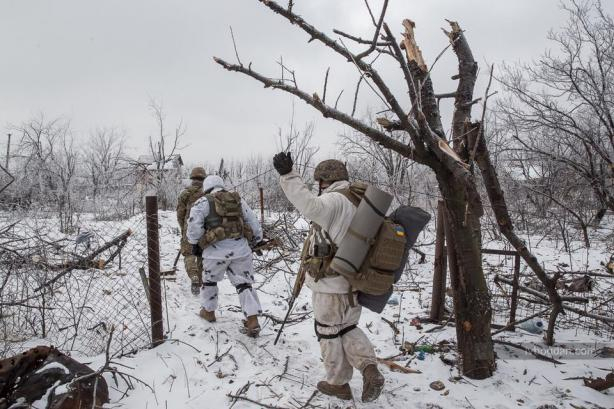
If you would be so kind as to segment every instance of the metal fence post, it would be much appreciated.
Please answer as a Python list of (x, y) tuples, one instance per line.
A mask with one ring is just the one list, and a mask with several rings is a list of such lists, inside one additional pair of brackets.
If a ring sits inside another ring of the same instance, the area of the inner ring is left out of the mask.
[(158, 220), (158, 205), (157, 196), (146, 196), (146, 214), (147, 236), (149, 279), (149, 284), (151, 319), (152, 344), (154, 347), (163, 343), (163, 322), (161, 292), (160, 275), (159, 227)]
[(264, 223), (264, 198), (263, 189), (260, 185), (259, 187), (259, 191), (260, 205), (261, 219), (261, 223)]

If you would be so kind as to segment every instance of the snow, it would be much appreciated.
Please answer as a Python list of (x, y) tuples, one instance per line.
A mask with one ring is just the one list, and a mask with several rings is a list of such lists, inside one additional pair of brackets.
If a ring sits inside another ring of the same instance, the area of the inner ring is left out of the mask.
[(49, 398), (56, 387), (61, 384), (60, 380), (56, 381), (52, 387), (50, 387), (40, 399), (34, 402), (33, 402), (31, 407), (34, 409), (47, 409), (48, 407)]
[(69, 374), (70, 373), (68, 369), (65, 366), (58, 362), (51, 362), (40, 368), (36, 371), (36, 373), (40, 373), (45, 371), (54, 369), (58, 369), (62, 370), (65, 374)]
[[(176, 282), (164, 281), (166, 300), (165, 323), (168, 340), (158, 347), (114, 360), (118, 369), (140, 380), (133, 380), (134, 388), (124, 395), (127, 386), (120, 378), (118, 385), (110, 374), (104, 374), (110, 387), (111, 407), (135, 408), (257, 408), (262, 406), (239, 399), (235, 404), (228, 394), (239, 394), (257, 402), (282, 408), (301, 408), (312, 396), (316, 383), (324, 377), (319, 347), (314, 334), (312, 316), (299, 323), (287, 325), (277, 346), (272, 345), (279, 325), (266, 318), (261, 318), (262, 331), (260, 338), (252, 339), (239, 332), (242, 317), (235, 289), (225, 279), (220, 285), (220, 304), (217, 323), (208, 323), (198, 316), (199, 300), (190, 293), (190, 285), (180, 259)], [(487, 408), (498, 409), (524, 407), (533, 408), (550, 403), (559, 408), (614, 408), (614, 390), (598, 392), (582, 385), (582, 380), (568, 378), (587, 376), (603, 377), (614, 368), (614, 359), (587, 357), (583, 359), (564, 359), (562, 365), (540, 361), (517, 350), (504, 354), (504, 346), (497, 345), (496, 350), (507, 358), (497, 360), (497, 370), (491, 378), (477, 381), (460, 376), (457, 369), (443, 363), (438, 354), (426, 353), (423, 361), (410, 354), (395, 362), (422, 372), (409, 374), (393, 372), (384, 365), (379, 365), (386, 378), (385, 390), (377, 401), (369, 404), (359, 402), (363, 383), (360, 374), (356, 373), (350, 384), (356, 400), (349, 403), (318, 394), (310, 401), (311, 407), (332, 408)], [(432, 333), (425, 332), (433, 325), (424, 325), (421, 331), (410, 325), (411, 318), (426, 315), (430, 298), (433, 245), (420, 248), (429, 256), (426, 264), (413, 264), (404, 291), (398, 291), (399, 305), (387, 306), (382, 316), (396, 324), (401, 333), (395, 337), (391, 327), (376, 314), (364, 309), (360, 325), (375, 345), (377, 356), (381, 358), (399, 355), (399, 345), (405, 341), (431, 344), (455, 340), (455, 329), (451, 327)], [(257, 274), (257, 285), (265, 313), (282, 319), (286, 311), (288, 295), (295, 276), (279, 272), (268, 280)], [(588, 252), (582, 250), (562, 258), (555, 243), (543, 241), (536, 252), (549, 267), (564, 262), (596, 269), (607, 251), (597, 245)], [(160, 212), (162, 269), (172, 265), (179, 243), (179, 236), (171, 233), (176, 222), (174, 212)], [(598, 342), (612, 345), (612, 341), (581, 330), (570, 328), (556, 331), (557, 345)], [(494, 338), (525, 344), (531, 342), (542, 348), (541, 336), (519, 331), (499, 334)], [(309, 288), (305, 287), (295, 305), (293, 317), (311, 311)], [(96, 371), (104, 362), (104, 356), (89, 357), (72, 355)], [(438, 380), (444, 382), (445, 390), (437, 392), (428, 385)], [(488, 256), (490, 264), (506, 261), (496, 256)], [(456, 359), (456, 353), (450, 352), (445, 357)], [(431, 232), (422, 241), (431, 242)], [(278, 256), (273, 249), (271, 256)]]

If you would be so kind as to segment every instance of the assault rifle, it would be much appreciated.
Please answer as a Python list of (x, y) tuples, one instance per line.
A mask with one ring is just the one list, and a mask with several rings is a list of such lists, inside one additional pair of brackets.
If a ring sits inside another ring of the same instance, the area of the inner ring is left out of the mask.
[(301, 264), (297, 275), (294, 284), (288, 307), (288, 310), (274, 341), (274, 345), (276, 345), (280, 337), (286, 323), (287, 322), (293, 308), (294, 304), (300, 293), (304, 283), (305, 279), (306, 269), (305, 264), (303, 261), (305, 257), (307, 250), (307, 244), (308, 240), (306, 240), (301, 253)]
[(263, 256), (263, 250), (269, 250), (280, 245), (279, 241), (275, 238), (271, 238), (271, 239), (264, 238), (264, 239), (257, 243), (251, 247), (252, 252), (259, 256)]

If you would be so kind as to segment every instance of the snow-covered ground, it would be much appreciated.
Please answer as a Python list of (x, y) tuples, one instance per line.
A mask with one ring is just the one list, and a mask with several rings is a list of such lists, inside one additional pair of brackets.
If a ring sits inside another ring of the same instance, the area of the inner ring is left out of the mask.
[[(490, 379), (472, 380), (461, 376), (456, 368), (445, 364), (438, 353), (426, 353), (422, 361), (417, 354), (401, 356), (396, 364), (416, 370), (421, 373), (395, 373), (385, 365), (379, 365), (386, 378), (386, 387), (378, 401), (368, 404), (360, 402), (362, 383), (361, 375), (356, 372), (351, 384), (356, 401), (348, 403), (314, 393), (316, 384), (324, 375), (319, 348), (314, 334), (312, 317), (286, 327), (278, 345), (272, 345), (279, 325), (266, 318), (260, 319), (263, 329), (259, 338), (251, 339), (239, 332), (242, 318), (235, 289), (225, 280), (220, 285), (220, 306), (217, 323), (209, 323), (198, 317), (199, 301), (190, 292), (188, 280), (180, 260), (176, 282), (166, 281), (165, 324), (169, 340), (159, 347), (115, 360), (119, 369), (141, 380), (144, 384), (134, 382), (134, 389), (127, 391), (125, 383), (106, 374), (105, 378), (111, 389), (111, 407), (132, 408), (251, 408), (268, 407), (291, 408), (438, 408), (534, 408), (549, 404), (557, 408), (614, 408), (614, 390), (599, 392), (584, 386), (582, 380), (572, 378), (587, 376), (602, 377), (614, 369), (614, 359), (589, 357), (563, 360), (561, 365), (544, 362), (516, 349), (517, 358), (497, 345), (498, 354), (507, 358), (497, 359), (497, 371)], [(431, 345), (455, 340), (455, 328), (448, 327), (438, 332), (426, 333), (433, 325), (427, 324), (420, 330), (410, 324), (412, 318), (425, 315), (429, 304), (433, 247), (421, 247), (429, 256), (426, 264), (413, 264), (411, 275), (398, 293), (401, 305), (389, 306), (381, 316), (365, 310), (360, 324), (375, 345), (378, 358), (387, 358), (400, 354), (399, 346), (406, 342)], [(293, 276), (279, 271), (259, 289), (264, 313), (280, 318), (284, 316)], [(171, 212), (160, 212), (162, 267), (172, 266), (180, 238), (174, 233), (175, 215)], [(572, 328), (556, 332), (557, 345), (608, 341)], [(571, 257), (577, 268), (584, 263), (595, 269), (605, 257), (605, 250), (597, 246), (589, 253), (580, 251)], [(502, 333), (495, 338), (543, 346), (541, 337), (519, 330), (515, 333)], [(553, 246), (542, 243), (537, 252), (550, 267), (562, 262), (570, 263), (569, 256), (559, 259)], [(311, 311), (309, 288), (305, 288), (295, 305), (293, 319)], [(76, 357), (96, 369), (105, 362), (103, 355), (95, 357)], [(442, 381), (446, 388), (438, 392), (428, 386), (434, 381)], [(391, 326), (382, 317), (395, 323), (400, 333), (395, 335)], [(250, 400), (235, 400), (228, 395), (239, 395)], [(456, 359), (455, 352), (445, 353), (445, 358)], [(257, 274), (257, 280), (262, 282), (263, 276)]]

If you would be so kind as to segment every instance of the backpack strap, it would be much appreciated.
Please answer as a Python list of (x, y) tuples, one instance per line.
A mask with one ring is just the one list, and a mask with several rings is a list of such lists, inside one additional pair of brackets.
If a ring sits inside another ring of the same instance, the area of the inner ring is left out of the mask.
[(354, 182), (347, 188), (335, 191), (335, 192), (340, 193), (346, 197), (356, 208), (359, 204), (364, 197), (364, 194), (368, 186), (367, 184), (360, 182)]
[(209, 229), (217, 227), (222, 224), (222, 219), (217, 213), (215, 208), (215, 204), (213, 194), (210, 193), (205, 195), (205, 197), (208, 202), (209, 207), (209, 211), (208, 215), (204, 218), (204, 226), (205, 230), (209, 230)]

